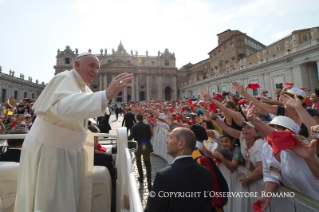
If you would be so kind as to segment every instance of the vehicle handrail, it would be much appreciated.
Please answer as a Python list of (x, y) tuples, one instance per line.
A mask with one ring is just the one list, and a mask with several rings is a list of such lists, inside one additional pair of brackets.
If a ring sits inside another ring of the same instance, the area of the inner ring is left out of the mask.
[(133, 171), (132, 167), (131, 156), (128, 149), (127, 130), (125, 127), (122, 127), (117, 129), (118, 138), (117, 147), (116, 164), (118, 176), (116, 183), (116, 197), (117, 195), (116, 204), (116, 211), (119, 212), (124, 211), (129, 209), (124, 207), (124, 195), (129, 195), (130, 211), (133, 212), (142, 212), (143, 210), (142, 204), (140, 198), (136, 180)]
[[(29, 134), (2, 134), (4, 135), (0, 135), (0, 139), (4, 139), (2, 140), (9, 139), (23, 139)], [(116, 138), (119, 137), (115, 134), (99, 133), (93, 133), (94, 136), (105, 137), (109, 137)]]
[(130, 160), (131, 156), (128, 149), (126, 147), (125, 151), (127, 166), (128, 175), (129, 181), (129, 188), (128, 188), (130, 200), (130, 211), (142, 212), (143, 210), (140, 197), (139, 192), (137, 188), (136, 179), (134, 174), (132, 171), (132, 164)]

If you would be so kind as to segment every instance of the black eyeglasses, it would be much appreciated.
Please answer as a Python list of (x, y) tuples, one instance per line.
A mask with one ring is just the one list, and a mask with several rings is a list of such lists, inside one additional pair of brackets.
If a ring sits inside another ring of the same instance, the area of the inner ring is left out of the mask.
[(229, 105), (225, 105), (226, 108), (231, 108), (231, 106)]

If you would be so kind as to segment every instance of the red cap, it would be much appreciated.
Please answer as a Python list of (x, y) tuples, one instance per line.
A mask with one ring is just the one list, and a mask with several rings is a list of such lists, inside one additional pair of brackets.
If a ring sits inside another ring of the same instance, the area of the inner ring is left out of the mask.
[(247, 103), (246, 99), (242, 99), (237, 103), (238, 105)]
[(311, 106), (312, 104), (309, 98), (305, 98), (307, 99), (305, 101), (306, 105)]
[(213, 98), (222, 99), (223, 99), (222, 95), (218, 93), (214, 95)]

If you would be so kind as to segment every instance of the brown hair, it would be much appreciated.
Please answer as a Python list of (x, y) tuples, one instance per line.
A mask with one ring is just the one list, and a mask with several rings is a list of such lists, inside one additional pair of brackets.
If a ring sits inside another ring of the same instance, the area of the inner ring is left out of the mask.
[(226, 104), (230, 106), (232, 108), (236, 109), (237, 107), (235, 106), (237, 106), (235, 102), (231, 100), (225, 100), (221, 103), (224, 104)]

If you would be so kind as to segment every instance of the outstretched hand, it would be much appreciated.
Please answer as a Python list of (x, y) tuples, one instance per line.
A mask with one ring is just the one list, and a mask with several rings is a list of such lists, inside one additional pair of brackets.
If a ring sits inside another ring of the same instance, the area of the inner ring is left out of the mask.
[(310, 143), (310, 144), (305, 143), (298, 135), (292, 134), (292, 135), (296, 141), (298, 141), (300, 145), (298, 146), (294, 146), (291, 150), (297, 154), (298, 155), (305, 159), (305, 160), (310, 159), (316, 154), (316, 147), (317, 139), (313, 139)]
[(234, 81), (232, 82), (232, 86), (236, 91), (236, 92), (240, 93), (242, 96), (245, 91), (245, 89), (244, 89), (242, 84), (241, 86), (238, 82)]
[(260, 207), (260, 210), (263, 211), (264, 211), (268, 208), (270, 201), (270, 199), (262, 196), (263, 197), (260, 197), (256, 200), (254, 204), (256, 203), (257, 205), (259, 200)]
[(129, 87), (133, 86), (129, 83), (127, 83), (133, 79), (133, 74), (125, 73), (121, 73), (123, 74), (120, 74), (114, 78), (108, 87), (105, 92), (106, 92), (107, 99), (110, 100), (116, 97), (120, 91), (121, 92), (124, 89), (128, 87)]
[(247, 113), (246, 117), (248, 120), (252, 120), (252, 119), (256, 118), (254, 111), (255, 109), (255, 105), (254, 107), (253, 102), (250, 102), (250, 103), (247, 109)]
[(286, 94), (282, 95), (281, 96), (281, 100), (287, 105), (294, 108), (302, 107), (302, 103), (300, 99), (295, 95), (294, 98), (293, 98)]
[(202, 95), (205, 101), (211, 101), (211, 96), (209, 94), (209, 90), (205, 88), (201, 88), (200, 91), (200, 92)]

